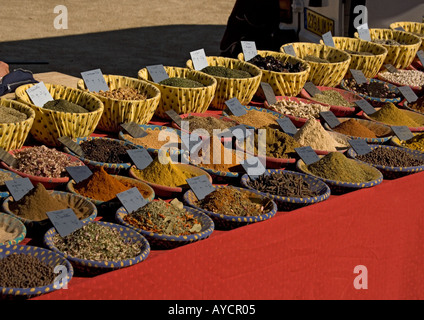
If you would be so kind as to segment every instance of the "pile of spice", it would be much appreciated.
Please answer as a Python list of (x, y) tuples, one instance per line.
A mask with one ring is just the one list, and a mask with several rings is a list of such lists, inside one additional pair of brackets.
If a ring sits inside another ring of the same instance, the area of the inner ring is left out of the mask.
[(254, 194), (247, 191), (241, 191), (231, 187), (226, 187), (222, 188), (218, 188), (207, 196), (202, 200), (197, 202), (198, 206), (203, 209), (216, 214), (220, 214), (228, 216), (245, 217), (253, 217), (265, 214), (265, 208), (266, 204), (263, 202), (258, 202), (258, 198)]
[(258, 55), (247, 62), (251, 63), (264, 70), (276, 72), (289, 73), (297, 73), (301, 72), (305, 70), (300, 62), (294, 63), (287, 62), (285, 63), (272, 56), (263, 57)]
[(255, 179), (249, 179), (248, 184), (251, 187), (261, 192), (283, 197), (298, 198), (311, 198), (316, 197), (320, 194), (313, 189), (311, 184), (305, 180), (303, 176), (291, 174), (286, 172), (279, 173), (275, 173), (267, 175), (262, 175)]
[(302, 146), (309, 146), (313, 149), (323, 151), (336, 152), (340, 148), (347, 148), (348, 146), (346, 142), (339, 141), (328, 132), (323, 127), (318, 121), (314, 120), (308, 120), (306, 124), (294, 135), (294, 139)]
[(131, 146), (122, 144), (119, 141), (103, 139), (93, 139), (91, 140), (87, 140), (81, 143), (80, 146), (84, 154), (84, 158), (92, 161), (106, 163), (130, 163), (131, 159), (126, 151), (133, 149), (135, 149)]
[[(300, 148), (301, 146), (294, 138), (285, 133), (281, 131), (270, 128), (261, 128), (262, 130), (266, 130), (266, 146), (264, 146), (263, 135), (261, 132), (255, 133), (254, 141), (253, 142), (255, 149), (255, 155), (262, 151), (266, 147), (266, 155), (267, 157), (288, 159), (296, 156), (295, 148)], [(246, 139), (245, 146), (247, 150), (249, 150), (249, 146), (253, 137)]]
[(400, 97), (400, 94), (395, 92), (390, 89), (388, 83), (380, 82), (370, 82), (362, 84), (358, 84), (355, 79), (345, 79), (345, 85), (350, 89), (356, 92), (356, 93), (371, 97), (383, 99), (395, 99)]
[(77, 104), (71, 102), (67, 100), (61, 99), (57, 99), (59, 100), (53, 100), (48, 102), (44, 104), (43, 108), (46, 109), (59, 112), (70, 113), (89, 113), (89, 111), (81, 106)]
[(0, 287), (25, 289), (42, 287), (52, 285), (57, 276), (54, 272), (54, 267), (48, 265), (42, 262), (36, 257), (25, 254), (11, 254), (4, 258), (0, 259)]
[(278, 117), (270, 113), (256, 110), (247, 110), (246, 114), (242, 116), (230, 116), (230, 118), (237, 122), (251, 127), (258, 128), (266, 127), (268, 126), (275, 125), (277, 120), (278, 120)]
[(359, 55), (370, 56), (374, 56), (374, 54), (370, 52), (361, 51), (345, 50), (344, 50), (346, 53), (354, 55)]
[(173, 236), (185, 236), (195, 234), (201, 232), (202, 228), (201, 224), (193, 215), (184, 208), (182, 203), (175, 199), (169, 203), (162, 200), (154, 201), (132, 213), (128, 214), (124, 217), (124, 221), (137, 228), (150, 232)]
[(80, 161), (76, 162), (70, 159), (69, 155), (52, 148), (52, 149), (43, 145), (34, 147), (26, 148), (14, 153), (17, 163), (14, 168), (16, 170), (26, 174), (39, 177), (58, 178), (62, 178), (67, 176), (66, 167), (79, 166), (83, 165)]
[(188, 184), (185, 180), (196, 177), (199, 175), (191, 171), (178, 166), (176, 164), (172, 163), (170, 158), (166, 157), (167, 159), (162, 158), (162, 156), (157, 156), (154, 160), (150, 165), (143, 170), (133, 168), (133, 172), (136, 177), (144, 181), (149, 182), (155, 184), (162, 185), (175, 188), (176, 187), (182, 187)]
[(333, 130), (339, 133), (344, 134), (348, 136), (363, 138), (377, 138), (377, 137), (376, 133), (358, 121), (354, 119), (350, 119), (348, 120), (343, 122), (339, 125), (332, 129)]
[(215, 117), (210, 116), (204, 117), (191, 115), (183, 119), (183, 121), (188, 121), (189, 125), (189, 131), (191, 132), (202, 129), (208, 132), (209, 136), (214, 136), (214, 130), (218, 130), (225, 131), (230, 128), (238, 125), (237, 121), (231, 121), (222, 119)]
[(0, 106), (0, 124), (7, 123), (18, 123), (27, 120), (27, 115), (15, 109), (6, 107)]
[(385, 81), (393, 82), (402, 86), (407, 86), (420, 87), (424, 86), (424, 72), (416, 70), (398, 70), (395, 72), (384, 71), (379, 74)]
[(79, 194), (85, 197), (99, 201), (111, 201), (116, 199), (116, 195), (122, 192), (124, 192), (134, 187), (137, 187), (143, 197), (148, 197), (149, 193), (140, 186), (131, 184), (125, 180), (120, 181), (111, 175), (109, 175), (102, 166), (100, 169), (94, 171), (92, 175), (89, 178), (74, 185), (74, 190)]
[(103, 262), (101, 261), (118, 262), (138, 257), (142, 250), (141, 243), (137, 243), (123, 237), (118, 230), (95, 222), (91, 222), (67, 236), (63, 238), (58, 234), (53, 237), (53, 245), (61, 252), (74, 258), (85, 260)]
[(223, 172), (243, 172), (243, 168), (240, 163), (245, 159), (245, 154), (236, 150), (227, 148), (224, 146), (219, 138), (216, 136), (209, 140), (210, 143), (205, 144), (204, 148), (205, 150), (200, 149), (198, 153), (194, 155), (190, 155), (190, 162), (203, 168)]
[(328, 106), (316, 103), (307, 103), (300, 101), (283, 100), (279, 100), (275, 104), (270, 106), (269, 109), (281, 113), (285, 115), (290, 115), (296, 117), (308, 119), (318, 119), (320, 116), (320, 112), (326, 111), (330, 111), (330, 106)]
[(21, 230), (15, 226), (11, 224), (7, 225), (4, 225), (0, 226), (0, 245), (12, 240), (16, 239), (20, 234), (21, 232)]
[(403, 141), (401, 142), (402, 146), (406, 147), (410, 149), (419, 151), (424, 152), (424, 134), (417, 134), (419, 135), (415, 135), (413, 138), (406, 141)]
[[(42, 184), (38, 184), (19, 201), (11, 201), (9, 204), (9, 208), (12, 213), (19, 217), (27, 220), (40, 222), (48, 219), (47, 212), (62, 210), (70, 208), (68, 204), (48, 192)], [(78, 208), (75, 207), (71, 207), (79, 219), (86, 219), (91, 213), (89, 207), (78, 206)]]
[(368, 116), (376, 121), (384, 123), (389, 125), (396, 126), (406, 126), (414, 128), (419, 127), (423, 124), (418, 123), (410, 117), (402, 110), (398, 108), (392, 103), (386, 103), (383, 107), (373, 114)]
[(348, 183), (363, 183), (373, 181), (378, 178), (374, 168), (367, 165), (359, 163), (359, 162), (352, 159), (348, 159), (346, 156), (339, 152), (333, 152), (335, 153), (330, 153), (322, 158), (317, 162), (308, 166), (307, 168), (310, 173), (321, 178), (336, 181)]
[(205, 86), (201, 83), (197, 81), (185, 78), (172, 77), (159, 82), (159, 84), (169, 86), (183, 88), (200, 88)]
[(371, 42), (378, 44), (392, 46), (398, 46), (406, 44), (402, 42), (401, 42), (391, 39), (375, 39)]
[(122, 100), (146, 100), (148, 96), (144, 93), (140, 93), (137, 89), (129, 87), (122, 87), (117, 89), (106, 91), (101, 90), (98, 94), (104, 97), (113, 99)]
[(203, 72), (208, 74), (212, 76), (226, 78), (233, 79), (246, 78), (250, 78), (253, 76), (248, 72), (243, 70), (228, 68), (220, 66), (209, 66), (201, 70)]
[(422, 96), (415, 102), (411, 104), (408, 104), (408, 107), (412, 109), (421, 113), (424, 113), (424, 96)]
[(309, 62), (322, 63), (332, 63), (329, 60), (322, 58), (311, 55), (308, 55), (304, 57), (303, 60), (305, 60)]
[(5, 186), (5, 182), (8, 181), (10, 181), (14, 179), (11, 173), (6, 171), (1, 171), (0, 169), (0, 187)]
[(145, 148), (160, 149), (164, 146), (173, 149), (178, 149), (181, 142), (181, 139), (176, 132), (171, 129), (166, 129), (164, 130), (147, 130), (148, 135), (144, 137), (140, 138), (134, 138), (128, 134), (123, 134), (124, 139), (129, 141), (137, 145), (141, 145)]
[(347, 107), (355, 107), (355, 104), (348, 101), (337, 91), (333, 90), (325, 90), (327, 91), (322, 91), (318, 94), (313, 97), (312, 99), (319, 102), (331, 105)]
[(418, 157), (409, 153), (405, 150), (399, 149), (392, 149), (379, 147), (374, 149), (370, 152), (368, 154), (362, 155), (356, 157), (358, 160), (366, 162), (373, 165), (383, 166), (390, 167), (415, 167), (424, 165), (424, 161), (423, 157)]

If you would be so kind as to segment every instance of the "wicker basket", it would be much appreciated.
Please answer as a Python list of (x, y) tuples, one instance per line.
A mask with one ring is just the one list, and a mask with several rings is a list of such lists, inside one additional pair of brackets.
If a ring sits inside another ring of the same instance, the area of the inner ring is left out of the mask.
[(58, 147), (62, 144), (57, 139), (66, 135), (71, 138), (86, 137), (90, 135), (95, 131), (103, 112), (104, 106), (101, 100), (92, 95), (81, 90), (59, 85), (45, 84), (48, 90), (54, 99), (64, 99), (82, 106), (90, 112), (88, 113), (67, 113), (44, 109), (33, 104), (30, 98), (26, 92), (33, 84), (20, 86), (15, 92), (18, 101), (28, 104), (35, 112), (35, 120), (30, 132), (36, 140), (43, 143), (48, 146)]
[(317, 86), (335, 87), (340, 84), (341, 81), (345, 76), (349, 69), (351, 59), (350, 55), (341, 50), (320, 44), (300, 42), (283, 45), (279, 51), (284, 52), (284, 48), (291, 45), (294, 49), (297, 57), (303, 59), (307, 56), (313, 56), (325, 59), (332, 63), (320, 63), (308, 61), (306, 62), (312, 66), (308, 80), (312, 82)]
[(26, 140), (33, 125), (35, 117), (35, 113), (33, 109), (24, 104), (15, 101), (3, 99), (0, 99), (0, 107), (12, 108), (21, 112), (27, 115), (27, 119), (24, 121), (16, 123), (4, 123), (0, 124), (0, 147), (8, 151), (19, 149), (23, 146)]
[[(410, 33), (400, 31), (396, 31), (389, 29), (370, 29), (371, 40), (383, 39), (386, 40), (394, 40), (399, 42), (406, 43), (406, 44), (398, 46), (390, 45), (383, 45), (388, 51), (388, 53), (384, 64), (390, 64), (399, 69), (405, 69), (410, 66), (414, 59), (421, 45), (421, 39), (417, 36)], [(359, 34), (356, 32), (354, 36), (359, 40)]]
[[(248, 105), (257, 91), (260, 85), (262, 77), (262, 71), (257, 67), (251, 64), (236, 59), (223, 57), (213, 57), (207, 57), (208, 65), (211, 66), (220, 66), (233, 69), (237, 69), (249, 72), (253, 76), (250, 78), (236, 79), (232, 79), (214, 76), (217, 82), (216, 94), (211, 103), (211, 108), (219, 110), (224, 110), (226, 106), (225, 102), (235, 97), (239, 100), (242, 105)], [(194, 69), (192, 60), (188, 60), (185, 65), (190, 69)]]
[[(296, 58), (284, 53), (275, 52), (271, 51), (258, 51), (258, 54), (263, 57), (271, 56), (279, 60), (284, 64), (289, 62), (290, 63), (302, 63), (304, 71), (295, 73), (283, 72), (277, 72), (265, 70), (262, 70), (262, 78), (261, 82), (265, 82), (270, 84), (273, 89), (276, 96), (297, 96), (301, 91), (305, 84), (308, 79), (311, 68), (309, 64), (300, 59)], [(239, 60), (244, 61), (244, 55), (245, 54), (241, 53), (237, 56)]]
[(401, 27), (406, 31), (412, 33), (416, 36), (418, 36), (421, 38), (422, 42), (420, 49), (420, 50), (424, 50), (424, 23), (414, 22), (395, 22), (390, 25), (390, 29), (394, 30), (399, 27)]
[[(344, 51), (348, 50), (360, 52), (368, 52), (374, 54), (371, 56), (348, 53), (351, 57), (351, 61), (349, 69), (361, 70), (367, 78), (373, 78), (376, 76), (383, 65), (389, 51), (383, 46), (370, 42), (352, 38), (346, 37), (333, 37), (334, 42), (336, 48)], [(350, 75), (350, 71), (346, 74)], [(321, 41), (322, 45), (323, 43), (322, 39)]]
[(183, 88), (165, 85), (161, 85), (152, 81), (147, 68), (139, 70), (138, 74), (138, 78), (149, 82), (157, 87), (161, 93), (161, 98), (157, 109), (156, 110), (155, 115), (166, 120), (168, 117), (166, 114), (167, 111), (172, 110), (179, 114), (183, 114), (192, 112), (199, 113), (205, 112), (209, 107), (214, 96), (217, 84), (215, 79), (212, 77), (203, 73), (185, 68), (167, 66), (165, 69), (170, 78), (174, 77), (187, 78), (201, 83), (206, 87), (198, 88)]
[[(146, 94), (147, 98), (146, 100), (121, 100), (104, 97), (94, 92), (90, 92), (102, 101), (104, 105), (104, 111), (97, 127), (100, 130), (107, 132), (112, 132), (116, 133), (121, 130), (120, 125), (127, 122), (133, 122), (139, 124), (147, 124), (152, 119), (160, 100), (160, 92), (156, 87), (145, 81), (123, 76), (109, 75), (104, 75), (105, 80), (111, 90), (113, 90), (125, 87), (136, 89), (140, 92)], [(78, 82), (78, 88), (82, 90), (87, 90), (83, 79)]]

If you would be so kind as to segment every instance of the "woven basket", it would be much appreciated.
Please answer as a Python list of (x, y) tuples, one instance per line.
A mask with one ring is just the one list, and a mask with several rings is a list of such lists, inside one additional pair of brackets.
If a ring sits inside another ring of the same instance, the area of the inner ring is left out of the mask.
[(57, 139), (64, 136), (73, 138), (82, 137), (86, 137), (92, 134), (95, 130), (104, 110), (104, 106), (101, 100), (92, 95), (81, 90), (59, 85), (45, 84), (54, 99), (64, 99), (82, 106), (90, 112), (88, 113), (67, 113), (44, 109), (33, 104), (30, 98), (25, 91), (34, 84), (30, 84), (19, 87), (15, 93), (18, 101), (28, 104), (35, 112), (35, 120), (30, 132), (36, 140), (48, 146), (58, 147), (62, 144)]
[(198, 88), (185, 88), (163, 85), (153, 82), (147, 69), (145, 68), (138, 71), (138, 78), (146, 81), (156, 86), (161, 91), (161, 98), (157, 109), (156, 110), (155, 115), (166, 120), (168, 117), (166, 114), (167, 111), (172, 110), (179, 114), (183, 114), (193, 112), (203, 113), (208, 109), (214, 96), (217, 84), (215, 79), (212, 77), (203, 73), (185, 68), (175, 67), (168, 67), (170, 66), (164, 68), (170, 78), (174, 77), (185, 78), (202, 83), (206, 87)]
[[(139, 90), (138, 91), (147, 95), (147, 100), (121, 100), (104, 97), (94, 92), (90, 92), (102, 101), (104, 105), (104, 111), (97, 127), (100, 130), (107, 132), (112, 132), (116, 133), (121, 130), (120, 126), (122, 123), (133, 122), (139, 124), (147, 124), (152, 118), (160, 100), (160, 92), (156, 87), (145, 81), (123, 76), (109, 75), (104, 75), (105, 80), (111, 90), (127, 87)], [(78, 82), (78, 88), (82, 90), (87, 90), (83, 79)]]
[(323, 58), (331, 62), (332, 63), (320, 63), (308, 61), (306, 62), (311, 65), (311, 69), (308, 80), (312, 82), (317, 86), (335, 87), (340, 84), (341, 81), (345, 76), (349, 69), (351, 59), (350, 55), (341, 50), (320, 44), (300, 42), (283, 45), (279, 51), (284, 52), (284, 48), (291, 45), (294, 49), (297, 57), (303, 59), (307, 56), (311, 55), (312, 56)]
[(390, 29), (394, 30), (399, 27), (401, 27), (406, 31), (412, 33), (416, 36), (419, 36), (423, 42), (422, 43), (419, 50), (424, 50), (424, 23), (414, 22), (395, 22), (390, 25)]
[[(373, 56), (362, 55), (358, 54), (354, 54), (348, 53), (351, 57), (351, 61), (349, 69), (360, 70), (364, 73), (365, 77), (369, 78), (373, 78), (377, 75), (383, 64), (388, 54), (388, 50), (384, 46), (380, 45), (370, 42), (352, 38), (346, 37), (333, 37), (334, 42), (336, 48), (344, 51), (348, 50), (360, 52), (368, 52), (373, 54)], [(349, 76), (351, 71), (348, 71)], [(322, 39), (321, 41), (322, 45), (323, 43)]]
[[(257, 67), (251, 64), (236, 59), (223, 57), (215, 57), (207, 57), (208, 65), (211, 66), (220, 66), (228, 68), (241, 70), (249, 72), (253, 76), (250, 78), (236, 79), (232, 79), (214, 76), (217, 82), (217, 86), (215, 96), (211, 103), (211, 108), (219, 110), (225, 110), (226, 106), (225, 102), (235, 97), (239, 100), (242, 105), (247, 105), (252, 100), (260, 85), (262, 77), (262, 71)], [(185, 65), (190, 69), (194, 69), (192, 60), (188, 60)]]
[[(291, 63), (302, 63), (302, 67), (306, 70), (297, 73), (281, 72), (277, 72), (265, 70), (262, 70), (262, 78), (261, 82), (269, 83), (273, 89), (276, 96), (297, 96), (301, 91), (305, 84), (308, 79), (311, 68), (309, 64), (300, 59), (296, 58), (284, 53), (275, 52), (271, 51), (258, 51), (258, 54), (263, 57), (271, 56), (279, 60), (284, 64), (288, 62)], [(244, 61), (244, 55), (245, 54), (241, 53), (237, 56), (239, 60)]]
[(35, 117), (35, 112), (31, 108), (26, 105), (12, 100), (0, 99), (0, 107), (12, 108), (26, 114), (28, 118), (24, 121), (17, 123), (4, 123), (0, 124), (0, 147), (8, 151), (19, 149), (23, 146), (26, 140), (33, 125)]
[[(400, 31), (396, 31), (389, 29), (370, 29), (371, 40), (381, 39), (388, 40), (393, 40), (407, 44), (398, 46), (388, 45), (383, 45), (388, 51), (388, 53), (384, 64), (390, 64), (399, 69), (405, 69), (410, 66), (414, 59), (421, 45), (421, 39), (417, 36), (410, 33)], [(359, 40), (359, 34), (356, 32), (354, 36)]]

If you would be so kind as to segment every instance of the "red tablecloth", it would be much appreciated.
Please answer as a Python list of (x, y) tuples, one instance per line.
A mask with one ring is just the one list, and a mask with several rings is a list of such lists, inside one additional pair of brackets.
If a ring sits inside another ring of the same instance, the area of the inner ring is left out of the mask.
[[(394, 181), (387, 181), (377, 187), (337, 197), (332, 197), (327, 201), (286, 214), (280, 213), (273, 219), (227, 232), (216, 231), (209, 239), (170, 251), (154, 252), (143, 262), (135, 266), (92, 278), (76, 278), (70, 282), (69, 289), (55, 292), (36, 298), (42, 300), (80, 299), (205, 300), (268, 300), (295, 299), (424, 299), (424, 278), (422, 268), (424, 262), (423, 199), (422, 194), (424, 179), (424, 172)], [(357, 265), (364, 265), (368, 271), (368, 290), (357, 290), (354, 286), (355, 275), (354, 270)]]

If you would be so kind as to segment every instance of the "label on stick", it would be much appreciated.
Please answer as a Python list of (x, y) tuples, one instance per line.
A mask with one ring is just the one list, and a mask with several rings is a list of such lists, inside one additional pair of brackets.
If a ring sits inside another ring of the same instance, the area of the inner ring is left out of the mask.
[(93, 173), (92, 172), (88, 167), (84, 165), (85, 166), (67, 167), (66, 169), (68, 173), (75, 182), (78, 183), (83, 181), (87, 179), (92, 176)]
[(273, 89), (269, 83), (263, 82), (261, 83), (261, 87), (263, 91), (267, 102), (269, 106), (276, 104), (277, 101), (274, 90)]
[(386, 64), (385, 67), (390, 73), (397, 73), (398, 71), (398, 69), (394, 67), (394, 66), (390, 64)]
[(8, 181), (5, 181), (5, 184), (10, 193), (14, 199), (14, 201), (18, 201), (22, 199), (26, 194), (34, 188), (33, 184), (32, 183), (29, 178), (19, 178), (17, 179), (12, 180)]
[(8, 166), (12, 167), (12, 168), (16, 166), (17, 161), (15, 157), (2, 148), (0, 148), (0, 160), (7, 164)]
[(368, 80), (367, 79), (361, 70), (350, 69), (351, 73), (353, 77), (357, 83), (358, 84), (362, 84), (367, 83)]
[(332, 31), (328, 32), (322, 35), (322, 37), (324, 44), (331, 47), (335, 47), (335, 45), (333, 37), (331, 32)]
[(393, 126), (391, 127), (396, 136), (402, 141), (407, 141), (413, 138), (414, 136), (410, 129), (406, 126)]
[(52, 101), (54, 100), (52, 96), (43, 82), (39, 82), (39, 83), (32, 86), (26, 90), (26, 92), (30, 98), (33, 104), (39, 107), (43, 107), (47, 102)]
[(293, 123), (290, 118), (286, 117), (279, 119), (277, 119), (277, 121), (281, 128), (286, 134), (295, 135), (297, 132), (298, 131), (296, 127)]
[(367, 28), (363, 28), (357, 29), (360, 40), (361, 39), (365, 41), (372, 41), (370, 31), (367, 26)]
[(79, 156), (83, 156), (84, 154), (82, 149), (80, 145), (72, 140), (72, 139), (66, 136), (65, 136), (58, 138), (59, 143), (60, 142), (66, 147)]
[(348, 142), (354, 150), (358, 155), (363, 155), (367, 154), (372, 151), (370, 147), (366, 142), (365, 140), (359, 139), (356, 139), (352, 140), (348, 140)]
[(295, 150), (296, 152), (306, 165), (310, 165), (319, 161), (320, 159), (316, 152), (309, 146), (305, 147), (297, 148)]
[(125, 123), (121, 124), (121, 127), (130, 135), (134, 138), (140, 138), (144, 137), (148, 135), (148, 133), (142, 129), (139, 125), (133, 122), (128, 122), (130, 123)]
[(297, 56), (294, 48), (293, 45), (289, 45), (287, 46), (286, 46), (283, 48), (285, 53), (291, 55), (295, 57)]
[(229, 110), (234, 116), (238, 117), (247, 114), (247, 112), (245, 108), (240, 102), (237, 97), (235, 97), (225, 102)]
[(405, 98), (408, 102), (408, 103), (412, 103), (418, 100), (418, 97), (412, 89), (408, 86), (403, 86), (405, 87), (400, 87), (398, 88), (401, 93)]
[(377, 110), (367, 101), (363, 99), (359, 100), (354, 102), (365, 114), (370, 115), (374, 114)]
[(81, 75), (84, 81), (87, 88), (90, 92), (109, 91), (109, 88), (106, 82), (102, 72), (100, 69), (96, 69), (90, 71), (82, 72)]
[(163, 65), (154, 65), (152, 66), (148, 66), (146, 67), (153, 81), (153, 82), (158, 83), (164, 80), (169, 78), (169, 76), (166, 71)]
[(316, 95), (321, 93), (321, 91), (316, 87), (314, 83), (310, 82), (306, 82), (308, 83), (305, 83), (304, 88), (309, 94), (312, 98), (313, 97)]
[(341, 124), (340, 123), (339, 119), (336, 117), (332, 111), (325, 111), (320, 113), (321, 118), (332, 128), (334, 128)]
[(166, 112), (166, 113), (173, 122), (175, 122), (181, 129), (181, 123), (182, 119), (181, 118), (177, 112), (173, 110), (170, 110)]
[(400, 27), (395, 28), (395, 30), (400, 31), (406, 32), (406, 31), (403, 27), (399, 26)]
[(79, 229), (82, 228), (83, 224), (78, 218), (72, 209), (66, 209), (62, 210), (48, 212), (46, 213), (49, 219), (52, 223), (56, 230), (62, 238), (67, 236)]
[(421, 50), (417, 52), (417, 56), (419, 59), (422, 65), (424, 65), (424, 51), (422, 50)]
[(201, 70), (209, 66), (205, 52), (205, 50), (204, 49), (200, 49), (190, 53), (193, 64), (195, 70)]
[(189, 179), (186, 180), (192, 190), (195, 194), (198, 199), (198, 200), (202, 200), (208, 195), (214, 191), (215, 191), (215, 189), (209, 180), (207, 176), (204, 175)]
[(241, 162), (241, 164), (246, 172), (251, 178), (255, 179), (260, 176), (266, 173), (266, 169), (264, 165), (260, 160), (258, 157), (251, 157)]
[(128, 155), (129, 155), (133, 162), (139, 170), (143, 170), (149, 166), (153, 161), (153, 159), (149, 153), (145, 148), (139, 148), (131, 150), (127, 150)]
[(133, 188), (131, 189), (121, 193), (117, 194), (117, 197), (128, 213), (132, 213), (143, 207), (148, 204), (148, 200), (144, 199), (140, 192), (137, 188)]
[(257, 52), (256, 43), (251, 41), (241, 41), (242, 51), (243, 49), (244, 59), (245, 61), (249, 61), (255, 57), (258, 53)]

